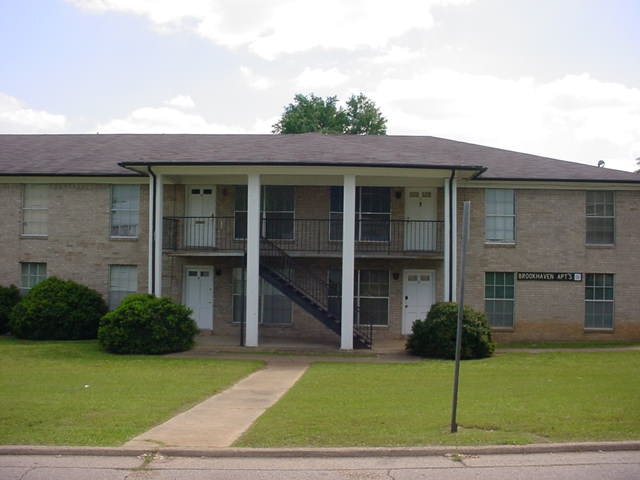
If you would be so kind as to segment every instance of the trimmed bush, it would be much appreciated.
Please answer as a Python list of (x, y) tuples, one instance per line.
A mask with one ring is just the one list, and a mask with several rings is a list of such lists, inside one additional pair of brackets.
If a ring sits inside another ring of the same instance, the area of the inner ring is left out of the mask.
[(35, 285), (20, 301), (13, 309), (10, 315), (9, 329), (17, 337), (26, 339), (43, 340), (67, 340), (90, 339), (96, 338), (99, 320), (108, 311), (107, 306), (101, 295), (88, 287), (69, 280), (64, 280), (54, 277), (50, 277)]
[(7, 287), (0, 286), (0, 334), (5, 334), (8, 330), (9, 315), (11, 311), (21, 298), (19, 290), (15, 285)]
[[(432, 306), (425, 320), (417, 320), (412, 327), (412, 332), (407, 340), (406, 349), (412, 354), (424, 357), (451, 359), (455, 359), (455, 349), (458, 305), (456, 303), (440, 302)], [(492, 341), (491, 331), (484, 314), (465, 306), (463, 314), (463, 325), (461, 359), (485, 358), (491, 356), (496, 346)]]
[(189, 350), (194, 345), (194, 337), (198, 330), (196, 322), (190, 318), (192, 310), (165, 297), (158, 298), (148, 294), (134, 294), (126, 297), (117, 308), (107, 314), (101, 319), (98, 334), (99, 341), (103, 348), (109, 352), (121, 354), (159, 354)]

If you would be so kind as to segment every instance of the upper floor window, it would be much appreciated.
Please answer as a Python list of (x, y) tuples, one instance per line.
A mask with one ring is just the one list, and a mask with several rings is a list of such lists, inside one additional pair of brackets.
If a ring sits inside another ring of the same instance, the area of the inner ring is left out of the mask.
[[(261, 187), (261, 235), (268, 239), (283, 239), (290, 240), (294, 238), (295, 196), (295, 186), (278, 186), (266, 185)], [(246, 239), (247, 211), (247, 188), (244, 184), (235, 187), (235, 239)]]
[(591, 273), (587, 273), (585, 284), (585, 328), (590, 329), (612, 329), (614, 316), (614, 274)]
[(485, 189), (485, 240), (489, 242), (515, 242), (515, 192), (511, 189)]
[(112, 309), (116, 308), (120, 303), (124, 297), (136, 293), (138, 288), (137, 275), (137, 266), (133, 265), (109, 265), (109, 293), (108, 300), (109, 308)]
[(586, 191), (586, 244), (614, 244), (615, 218), (615, 200), (613, 191)]
[[(356, 187), (356, 210), (355, 241), (378, 241), (387, 242), (390, 238), (391, 200), (391, 192), (389, 187)], [(342, 240), (343, 188), (341, 186), (333, 186), (330, 192), (330, 240)]]
[(41, 263), (23, 262), (21, 265), (21, 282), (20, 289), (22, 294), (26, 294), (31, 288), (46, 278), (47, 272), (46, 263)]
[(112, 185), (111, 194), (111, 222), (110, 235), (116, 237), (138, 237), (139, 213), (139, 205), (140, 189), (139, 185)]
[(38, 184), (25, 184), (23, 192), (23, 206), (22, 204), (23, 221), (22, 234), (26, 235), (41, 236), (46, 236), (48, 232), (47, 226), (48, 220), (48, 185)]

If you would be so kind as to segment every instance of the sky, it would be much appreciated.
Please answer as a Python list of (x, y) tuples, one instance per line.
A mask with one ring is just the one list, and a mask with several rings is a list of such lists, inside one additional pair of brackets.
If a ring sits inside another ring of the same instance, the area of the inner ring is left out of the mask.
[(387, 119), (388, 134), (435, 136), (595, 165), (603, 159), (607, 168), (635, 171), (640, 153), (640, 0), (77, 0), (0, 0), (0, 133), (269, 133), (296, 93), (338, 97), (343, 102), (360, 91), (373, 100)]

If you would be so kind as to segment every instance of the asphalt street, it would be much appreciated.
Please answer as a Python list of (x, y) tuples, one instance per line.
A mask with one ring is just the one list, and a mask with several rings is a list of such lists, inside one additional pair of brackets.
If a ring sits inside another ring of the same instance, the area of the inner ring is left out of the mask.
[(194, 480), (215, 479), (238, 480), (250, 479), (307, 480), (376, 480), (380, 479), (395, 480), (429, 479), (448, 480), (466, 479), (485, 480), (573, 479), (580, 480), (636, 480), (640, 478), (640, 451), (510, 454), (506, 455), (359, 457), (290, 457), (279, 458), (251, 457), (169, 457), (151, 454), (139, 456), (0, 455), (0, 480), (136, 480), (164, 480), (177, 479)]

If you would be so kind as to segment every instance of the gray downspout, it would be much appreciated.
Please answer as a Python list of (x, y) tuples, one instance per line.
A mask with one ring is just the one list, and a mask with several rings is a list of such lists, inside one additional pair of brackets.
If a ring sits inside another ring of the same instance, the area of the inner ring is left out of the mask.
[(154, 172), (152, 171), (151, 166), (147, 166), (148, 171), (153, 180), (152, 182), (153, 186), (152, 205), (151, 220), (150, 224), (152, 225), (150, 234), (151, 238), (151, 276), (150, 280), (151, 284), (151, 293), (156, 296), (155, 287), (155, 280), (156, 274), (155, 263), (156, 265), (155, 259), (156, 255), (155, 248), (156, 226), (155, 217), (156, 217), (157, 199), (156, 193), (157, 191), (157, 178)]
[(449, 198), (447, 199), (449, 212), (449, 230), (447, 233), (449, 237), (448, 247), (449, 249), (449, 265), (446, 266), (449, 270), (449, 286), (448, 290), (449, 294), (447, 301), (451, 302), (453, 299), (453, 283), (454, 273), (453, 268), (454, 262), (453, 257), (456, 253), (454, 248), (453, 227), (454, 218), (453, 205), (453, 180), (455, 177), (456, 171), (454, 168), (449, 179)]

